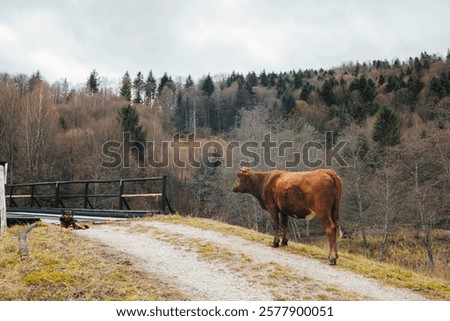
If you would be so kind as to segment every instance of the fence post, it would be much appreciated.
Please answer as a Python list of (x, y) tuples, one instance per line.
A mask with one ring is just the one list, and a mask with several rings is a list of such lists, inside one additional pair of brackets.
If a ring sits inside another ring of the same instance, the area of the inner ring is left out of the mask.
[(56, 205), (54, 205), (57, 209), (59, 201), (59, 182), (56, 182), (55, 189), (55, 202), (54, 204)]
[(119, 183), (120, 184), (119, 189), (119, 209), (122, 210), (123, 208), (123, 201), (122, 197), (124, 189), (124, 184), (122, 178)]
[(34, 197), (35, 189), (35, 185), (31, 185), (30, 188), (31, 188), (30, 197), (30, 206), (32, 209), (34, 202)]
[(89, 182), (86, 182), (85, 184), (84, 197), (83, 208), (87, 209), (88, 201), (88, 194)]
[(166, 212), (166, 185), (167, 177), (165, 174), (162, 178), (162, 188), (161, 205), (161, 212), (164, 213)]
[(5, 169), (3, 165), (0, 165), (0, 235), (3, 235), (6, 230), (7, 226), (6, 209), (5, 188)]
[[(12, 207), (13, 205), (14, 200), (13, 199), (12, 194), (13, 196), (13, 186), (10, 186), (9, 201), (9, 207)], [(6, 194), (6, 190), (5, 188), (5, 192)]]

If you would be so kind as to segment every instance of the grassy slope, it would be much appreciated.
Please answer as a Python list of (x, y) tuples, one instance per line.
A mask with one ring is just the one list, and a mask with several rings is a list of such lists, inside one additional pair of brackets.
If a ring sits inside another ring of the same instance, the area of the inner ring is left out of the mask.
[[(134, 267), (133, 258), (112, 252), (107, 247), (92, 243), (66, 230), (62, 230), (58, 227), (41, 224), (29, 233), (28, 244), (30, 254), (28, 260), (21, 260), (17, 235), (24, 227), (11, 228), (0, 240), (0, 300), (184, 300), (189, 299), (186, 294), (181, 293), (167, 284), (163, 284), (152, 275)], [(382, 263), (367, 258), (361, 255), (346, 253), (343, 249), (340, 253), (339, 266), (384, 282), (388, 284), (411, 289), (433, 300), (450, 300), (450, 281), (419, 274), (392, 264)], [(211, 220), (178, 216), (158, 216), (151, 219), (218, 231), (226, 234), (238, 236), (250, 241), (268, 245), (273, 240), (271, 236), (243, 228)], [(279, 250), (319, 259), (325, 262), (328, 247), (293, 243)]]
[(188, 299), (185, 295), (167, 285), (160, 282), (153, 276), (134, 267), (133, 259), (121, 254), (111, 252), (107, 247), (92, 243), (67, 230), (63, 230), (58, 227), (41, 224), (29, 232), (28, 239), (29, 259), (21, 260), (17, 235), (24, 227), (16, 227), (9, 229), (7, 234), (1, 237), (0, 248), (0, 300), (86, 300), (90, 301), (119, 300), (184, 300)]

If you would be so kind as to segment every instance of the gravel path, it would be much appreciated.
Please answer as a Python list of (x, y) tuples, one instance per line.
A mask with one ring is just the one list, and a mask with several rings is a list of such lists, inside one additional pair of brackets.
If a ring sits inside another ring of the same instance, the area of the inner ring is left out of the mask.
[[(250, 242), (235, 236), (227, 235), (219, 232), (187, 226), (156, 221), (132, 221), (132, 222), (110, 225), (104, 225), (78, 232), (81, 235), (95, 239), (116, 249), (138, 257), (140, 268), (146, 269), (157, 275), (163, 280), (172, 284), (191, 296), (191, 300), (216, 300), (221, 301), (244, 300), (255, 300), (259, 301), (283, 299), (294, 300), (322, 300), (360, 299), (365, 300), (426, 300), (422, 296), (407, 290), (391, 287), (357, 274), (341, 269), (337, 266), (330, 267), (323, 262), (288, 253), (279, 249)], [(212, 243), (221, 252), (225, 252), (232, 256), (227, 260), (202, 257), (193, 244), (204, 246)]]

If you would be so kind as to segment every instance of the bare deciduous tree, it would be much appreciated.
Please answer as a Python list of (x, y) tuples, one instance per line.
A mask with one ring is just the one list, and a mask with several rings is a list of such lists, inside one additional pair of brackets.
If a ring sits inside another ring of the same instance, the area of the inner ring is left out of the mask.
[(346, 195), (349, 199), (347, 203), (350, 210), (356, 210), (359, 218), (359, 227), (361, 230), (361, 234), (363, 241), (363, 245), (366, 249), (368, 246), (367, 233), (367, 215), (366, 211), (368, 206), (368, 196), (366, 192), (367, 180), (369, 176), (367, 168), (368, 164), (369, 144), (365, 134), (365, 129), (353, 124), (348, 127), (347, 131), (342, 138), (347, 141), (346, 158), (348, 165), (345, 171), (349, 183), (345, 191)]

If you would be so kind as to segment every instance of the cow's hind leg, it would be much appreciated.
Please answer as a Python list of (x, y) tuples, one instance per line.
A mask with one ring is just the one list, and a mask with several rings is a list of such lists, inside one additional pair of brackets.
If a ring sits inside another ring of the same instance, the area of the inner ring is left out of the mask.
[(336, 265), (337, 257), (337, 247), (336, 243), (337, 237), (337, 227), (331, 219), (329, 215), (325, 217), (320, 217), (321, 222), (326, 234), (328, 238), (330, 251), (329, 250), (328, 263), (330, 265)]
[(330, 227), (327, 227), (326, 232), (329, 242), (330, 250), (328, 260), (329, 265), (336, 265), (337, 257), (336, 238), (336, 227), (332, 226), (328, 226)]
[(283, 231), (282, 243), (280, 244), (283, 246), (287, 246), (288, 244), (288, 215), (281, 214), (281, 223)]

